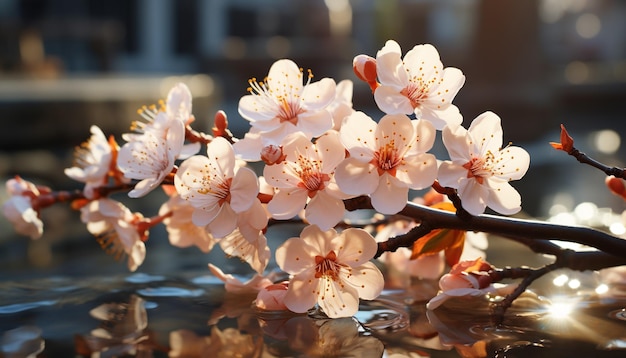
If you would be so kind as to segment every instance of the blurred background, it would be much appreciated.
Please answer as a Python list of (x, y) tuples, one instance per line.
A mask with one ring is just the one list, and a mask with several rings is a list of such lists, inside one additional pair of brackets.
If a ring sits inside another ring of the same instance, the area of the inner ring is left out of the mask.
[[(236, 136), (242, 136), (250, 125), (237, 114), (237, 102), (246, 92), (248, 78), (263, 78), (274, 60), (287, 57), (314, 73), (316, 79), (330, 77), (354, 80), (354, 107), (380, 118), (368, 87), (352, 74), (352, 57), (362, 53), (374, 56), (388, 38), (397, 40), (405, 53), (416, 44), (431, 43), (439, 50), (444, 65), (460, 68), (466, 74), (466, 83), (454, 100), (464, 116), (465, 127), (479, 114), (490, 109), (502, 117), (506, 142), (525, 147), (531, 153), (531, 167), (527, 176), (513, 185), (522, 192), (524, 215), (588, 224), (624, 230), (608, 212), (622, 213), (624, 203), (604, 189), (602, 172), (576, 164), (574, 159), (551, 149), (547, 142), (559, 140), (559, 124), (564, 123), (576, 140), (577, 147), (607, 164), (622, 167), (625, 150), (620, 141), (626, 127), (626, 2), (617, 0), (147, 0), (0, 0), (0, 175), (4, 180), (18, 174), (29, 180), (58, 189), (78, 188), (64, 177), (63, 168), (72, 166), (73, 148), (89, 138), (89, 125), (98, 124), (107, 135), (126, 133), (139, 107), (163, 99), (174, 82), (184, 81), (194, 96), (195, 128), (209, 131), (215, 110), (225, 109)], [(125, 272), (125, 264), (116, 265), (102, 252), (73, 212), (62, 204), (44, 211), (45, 236), (36, 241), (17, 236), (4, 217), (0, 222), (0, 279), (54, 274)], [(163, 230), (156, 230), (148, 244), (148, 260), (140, 270), (166, 272), (172, 263), (202, 269), (210, 259), (195, 249), (157, 250), (169, 246)], [(126, 201), (130, 207), (153, 216), (163, 198), (154, 193), (143, 202)], [(606, 214), (606, 221), (583, 222)], [(445, 158), (441, 145), (433, 151)]]

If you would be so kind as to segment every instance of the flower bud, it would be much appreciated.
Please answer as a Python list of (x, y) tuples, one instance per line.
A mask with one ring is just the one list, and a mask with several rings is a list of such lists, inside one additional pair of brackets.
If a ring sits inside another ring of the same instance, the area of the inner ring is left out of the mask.
[(212, 129), (213, 133), (214, 136), (218, 137), (223, 135), (227, 133), (226, 132), (228, 127), (228, 122), (226, 113), (222, 110), (220, 110), (216, 112), (214, 119), (214, 125)]
[(626, 200), (626, 186), (623, 179), (617, 178), (613, 176), (607, 176), (605, 180), (606, 185), (612, 193), (616, 195), (621, 197)]
[(366, 55), (359, 55), (354, 58), (353, 63), (353, 70), (357, 77), (363, 81), (368, 83), (373, 93), (379, 85), (377, 81), (376, 59)]
[(267, 165), (279, 164), (287, 157), (283, 152), (282, 147), (270, 144), (270, 145), (263, 147), (261, 151), (261, 160)]
[(284, 298), (287, 292), (288, 286), (288, 281), (283, 281), (283, 282), (276, 284), (269, 285), (260, 290), (255, 301), (255, 306), (260, 309), (265, 310), (288, 310), (284, 303)]

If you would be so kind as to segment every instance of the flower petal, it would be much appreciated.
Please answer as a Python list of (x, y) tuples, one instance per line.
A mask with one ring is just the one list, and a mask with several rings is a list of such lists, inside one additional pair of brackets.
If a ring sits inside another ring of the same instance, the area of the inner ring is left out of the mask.
[(379, 184), (379, 176), (374, 166), (368, 163), (364, 163), (352, 157), (350, 157), (341, 162), (337, 167), (335, 173), (335, 179), (341, 191), (349, 195), (366, 195), (375, 191)]
[(349, 228), (343, 231), (342, 231), (340, 235), (333, 239), (332, 245), (337, 257), (337, 261), (350, 266), (353, 267), (359, 266), (373, 258), (377, 251), (377, 244), (374, 238), (365, 230), (356, 228)]
[(315, 263), (313, 258), (314, 258), (315, 253), (310, 252), (311, 247), (301, 237), (295, 237), (289, 239), (276, 249), (275, 254), (276, 263), (280, 268), (282, 270), (289, 274), (296, 275), (307, 269), (314, 268)]
[(487, 206), (499, 213), (506, 215), (511, 215), (515, 214), (521, 210), (521, 197), (517, 190), (508, 183), (506, 182), (494, 184), (490, 180), (489, 184), (491, 188), (490, 194), (487, 198)]
[(308, 111), (315, 111), (323, 109), (329, 105), (335, 98), (336, 88), (336, 84), (334, 80), (330, 78), (324, 78), (319, 81), (311, 83), (305, 86), (301, 96), (304, 109)]
[(388, 40), (382, 49), (377, 52), (376, 61), (377, 75), (380, 82), (383, 86), (396, 86), (396, 92), (398, 92), (407, 85), (408, 81), (407, 75), (405, 71), (401, 56), (401, 49), (398, 43), (392, 40)]
[(409, 188), (419, 190), (431, 186), (437, 177), (437, 161), (435, 156), (425, 152), (424, 154), (407, 157), (405, 157), (403, 162), (397, 167), (396, 178), (400, 181), (407, 184)]
[(258, 179), (255, 173), (249, 169), (244, 167), (238, 169), (238, 170), (233, 178), (230, 190), (231, 199), (230, 200), (230, 205), (235, 212), (239, 213), (248, 209), (249, 209), (259, 192)]
[(324, 191), (318, 191), (306, 206), (305, 215), (306, 220), (313, 224), (318, 225), (323, 232), (333, 227), (344, 217), (345, 211), (345, 207), (343, 201), (330, 195)]
[(385, 281), (383, 275), (373, 262), (367, 262), (350, 270), (346, 269), (342, 269), (340, 272), (340, 276), (343, 281), (347, 283), (357, 291), (360, 298), (368, 300), (374, 299), (378, 297), (382, 291)]
[(400, 90), (395, 87), (382, 85), (375, 90), (374, 97), (375, 101), (380, 110), (387, 114), (403, 114), (408, 115), (414, 113), (414, 108), (410, 101), (407, 97), (400, 93)]
[(224, 204), (218, 214), (207, 226), (210, 232), (214, 237), (218, 238), (222, 238), (231, 233), (237, 226), (237, 214), (233, 210), (230, 205)]
[(484, 213), (486, 206), (486, 202), (489, 195), (489, 190), (486, 186), (479, 184), (475, 179), (471, 179), (467, 180), (462, 180), (458, 189), (458, 194), (461, 199), (463, 208), (471, 214), (476, 216)]
[(494, 176), (505, 181), (517, 180), (523, 177), (527, 171), (530, 163), (530, 157), (527, 151), (520, 147), (508, 146), (500, 151), (499, 156), (498, 167)]
[(344, 119), (340, 132), (340, 139), (345, 148), (347, 148), (351, 156), (363, 162), (368, 162), (372, 160), (374, 154), (376, 141), (375, 137), (375, 133), (377, 126), (376, 122), (371, 118), (362, 112), (355, 112)]
[(381, 177), (378, 186), (374, 192), (370, 195), (373, 207), (382, 214), (396, 214), (405, 207), (408, 199), (408, 192), (409, 188), (404, 184), (394, 177), (390, 176), (388, 173), (384, 173)]
[(474, 141), (474, 147), (478, 152), (473, 154), (483, 158), (488, 151), (495, 152), (499, 151), (502, 146), (503, 129), (502, 130), (500, 117), (492, 112), (488, 111), (483, 113), (473, 120), (468, 130)]
[(296, 187), (297, 188), (286, 188), (278, 190), (268, 204), (267, 208), (274, 218), (281, 220), (287, 220), (297, 215), (304, 207), (307, 200), (307, 191)]
[(334, 280), (324, 275), (319, 281), (317, 303), (330, 318), (347, 317), (353, 316), (358, 311), (359, 299), (357, 291), (352, 287), (345, 285), (344, 280)]
[(315, 305), (318, 299), (317, 295), (313, 292), (319, 292), (320, 279), (315, 278), (313, 274), (314, 270), (312, 269), (300, 275), (293, 277), (289, 282), (288, 290), (284, 298), (285, 305), (293, 312), (300, 313), (304, 313)]

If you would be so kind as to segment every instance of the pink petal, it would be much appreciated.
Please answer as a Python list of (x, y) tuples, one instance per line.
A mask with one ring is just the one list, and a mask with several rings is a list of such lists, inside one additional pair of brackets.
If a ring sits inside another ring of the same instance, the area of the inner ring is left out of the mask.
[(245, 95), (239, 100), (238, 109), (239, 114), (245, 119), (254, 123), (272, 120), (276, 117), (277, 111), (276, 113), (277, 105), (273, 100), (255, 94)]
[(304, 207), (307, 200), (307, 191), (299, 188), (286, 188), (280, 190), (274, 194), (274, 196), (268, 204), (267, 208), (274, 218), (281, 220), (285, 220), (295, 217)]
[(230, 201), (230, 205), (235, 212), (239, 213), (248, 209), (249, 209), (258, 194), (258, 180), (256, 174), (250, 169), (243, 167), (238, 170), (233, 178), (230, 189), (230, 193), (231, 197)]
[(316, 292), (320, 290), (319, 286), (320, 280), (314, 277), (310, 271), (306, 273), (292, 278), (289, 282), (288, 290), (284, 298), (284, 303), (292, 312), (301, 313), (305, 312), (314, 306), (318, 298)]
[(435, 128), (431, 122), (424, 120), (411, 120), (415, 128), (414, 130), (416, 135), (415, 138), (415, 142), (414, 142), (410, 153), (424, 153), (428, 151), (433, 147), (436, 137), (436, 132)]
[(224, 204), (218, 214), (207, 226), (211, 234), (216, 238), (222, 238), (227, 235), (231, 233), (237, 226), (237, 215), (228, 204)]
[(487, 111), (478, 116), (471, 124), (468, 130), (475, 142), (474, 144), (479, 151), (477, 154), (483, 157), (488, 151), (495, 152), (499, 151), (502, 146), (502, 140), (503, 134), (500, 117), (493, 112)]
[(368, 162), (372, 160), (374, 152), (377, 148), (375, 146), (376, 144), (375, 133), (377, 126), (376, 122), (364, 113), (362, 112), (355, 112), (344, 120), (340, 132), (340, 139), (345, 148), (349, 150), (351, 156), (363, 162)]
[(480, 184), (472, 179), (469, 179), (461, 181), (458, 191), (459, 196), (462, 202), (462, 207), (471, 214), (476, 216), (484, 213), (486, 206), (486, 201), (489, 196), (489, 189), (485, 186)]
[(523, 177), (527, 171), (530, 163), (530, 157), (527, 151), (519, 147), (508, 146), (500, 151), (499, 156), (498, 167), (494, 176), (505, 181), (517, 180)]
[(431, 186), (437, 177), (437, 161), (435, 156), (431, 154), (425, 153), (423, 154), (417, 155), (405, 158), (402, 164), (397, 167), (396, 178), (400, 181), (407, 184), (409, 188), (419, 190)]
[(212, 140), (207, 146), (207, 156), (217, 164), (217, 172), (222, 175), (224, 179), (234, 177), (235, 158), (234, 151), (231, 145), (225, 138), (217, 137)]
[(470, 139), (467, 133), (467, 130), (461, 126), (451, 126), (447, 125), (442, 131), (442, 140), (448, 152), (449, 156), (452, 161), (460, 161), (461, 165), (467, 162), (471, 159), (470, 152)]
[(335, 80), (328, 78), (324, 78), (319, 81), (311, 83), (305, 86), (301, 96), (303, 108), (308, 111), (312, 111), (324, 109), (326, 107), (335, 99), (336, 85)]
[(438, 180), (440, 184), (444, 187), (458, 188), (461, 180), (467, 177), (467, 170), (461, 166), (453, 163), (449, 161), (445, 161), (440, 164), (438, 171)]
[(305, 217), (311, 224), (319, 225), (320, 229), (324, 231), (334, 227), (344, 216), (345, 212), (345, 208), (343, 201), (328, 194), (324, 191), (318, 191), (306, 206)]
[(330, 318), (347, 317), (353, 316), (358, 310), (359, 299), (358, 294), (355, 289), (347, 285), (345, 285), (343, 281), (338, 282), (324, 276), (319, 281), (319, 295), (317, 301), (318, 304), (322, 309)]
[(383, 275), (373, 262), (366, 262), (361, 265), (350, 270), (341, 270), (340, 275), (343, 281), (347, 283), (357, 291), (360, 298), (368, 300), (374, 299), (378, 297), (383, 290), (385, 281)]
[(405, 207), (408, 199), (408, 187), (397, 179), (391, 176), (387, 173), (384, 173), (381, 177), (378, 186), (374, 192), (370, 195), (373, 207), (382, 214), (396, 214)]
[(401, 49), (398, 43), (392, 40), (388, 40), (382, 49), (378, 51), (376, 58), (377, 75), (380, 83), (385, 86), (392, 86), (396, 87), (396, 91), (398, 92), (407, 85), (408, 81), (407, 75), (405, 71), (401, 56)]
[(492, 181), (489, 182), (491, 189), (490, 195), (487, 198), (487, 206), (499, 213), (506, 215), (513, 215), (521, 210), (521, 197), (515, 188), (506, 182), (500, 182), (494, 185)]
[(345, 158), (345, 149), (340, 140), (338, 132), (331, 131), (318, 138), (315, 143), (315, 145), (322, 160), (321, 173), (332, 173), (340, 162)]
[(415, 138), (415, 129), (411, 120), (406, 115), (400, 114), (395, 115), (386, 115), (381, 118), (375, 132), (376, 144), (375, 149), (384, 148), (387, 144), (391, 144), (397, 151), (402, 156), (414, 142)]
[(406, 96), (402, 95), (396, 87), (382, 85), (375, 90), (374, 97), (376, 103), (380, 110), (387, 114), (403, 114), (408, 115), (414, 113), (414, 109), (410, 101)]
[(298, 274), (308, 269), (313, 269), (315, 265), (314, 257), (315, 253), (310, 252), (311, 247), (303, 240), (297, 236), (289, 239), (276, 249), (275, 254), (276, 263), (282, 270), (290, 274)]
[(463, 122), (463, 118), (458, 108), (454, 105), (447, 105), (449, 106), (444, 106), (440, 109), (436, 109), (430, 106), (424, 106), (420, 109), (415, 109), (416, 111), (420, 110), (421, 114), (421, 118), (428, 121), (432, 123), (437, 130), (441, 130), (447, 125), (454, 126), (458, 126)]
[(349, 195), (366, 195), (375, 191), (379, 182), (379, 175), (374, 165), (368, 163), (364, 163), (352, 157), (350, 157), (341, 162), (337, 167), (335, 173), (335, 179), (341, 191)]
[(332, 114), (327, 109), (322, 109), (320, 110), (310, 110), (298, 115), (298, 121), (296, 127), (301, 131), (305, 133), (309, 136), (316, 137), (320, 136), (328, 130), (332, 128), (333, 124)]
[(374, 238), (365, 230), (356, 228), (349, 228), (343, 231), (342, 233), (332, 241), (333, 249), (337, 255), (337, 261), (352, 267), (357, 267), (369, 261), (376, 254), (377, 248), (377, 244)]

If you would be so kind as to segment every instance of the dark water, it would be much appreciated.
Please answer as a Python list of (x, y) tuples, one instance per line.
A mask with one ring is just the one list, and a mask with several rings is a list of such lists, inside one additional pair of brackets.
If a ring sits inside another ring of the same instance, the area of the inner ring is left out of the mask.
[(587, 295), (578, 298), (572, 312), (558, 317), (545, 299), (529, 293), (520, 298), (507, 313), (501, 326), (494, 326), (487, 298), (453, 300), (434, 311), (426, 311), (425, 302), (414, 299), (435, 287), (434, 282), (421, 281), (409, 290), (387, 291), (377, 300), (363, 303), (355, 318), (328, 320), (318, 311), (303, 315), (256, 311), (250, 304), (254, 296), (228, 294), (217, 279), (203, 272), (175, 278), (140, 274), (75, 279), (56, 277), (27, 281), (7, 281), (0, 284), (0, 324), (2, 357), (109, 357), (120, 356), (157, 357), (305, 357), (325, 356), (346, 357), (400, 357), (626, 357), (626, 297), (616, 298)]

